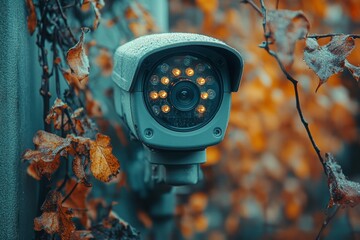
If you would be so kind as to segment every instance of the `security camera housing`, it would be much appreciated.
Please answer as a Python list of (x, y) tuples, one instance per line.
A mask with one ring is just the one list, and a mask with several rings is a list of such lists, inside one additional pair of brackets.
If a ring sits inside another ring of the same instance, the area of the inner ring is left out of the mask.
[[(199, 164), (206, 162), (205, 148), (222, 141), (227, 127), (230, 111), (231, 93), (238, 90), (243, 69), (243, 62), (239, 53), (234, 49), (219, 40), (202, 35), (186, 33), (166, 33), (144, 36), (129, 42), (118, 48), (114, 57), (113, 81), (115, 82), (114, 95), (115, 108), (117, 112), (130, 129), (132, 135), (145, 146), (147, 162), (151, 174), (145, 174), (144, 181), (154, 186), (154, 182), (176, 185), (196, 184), (201, 176)], [(192, 62), (195, 66), (187, 67)], [(163, 74), (158, 76), (158, 71)]]
[[(144, 144), (151, 149), (176, 151), (185, 151), (203, 149), (209, 146), (214, 145), (223, 140), (227, 126), (230, 110), (230, 93), (238, 90), (243, 69), (243, 62), (239, 53), (234, 49), (222, 42), (216, 39), (202, 35), (186, 33), (166, 33), (162, 34), (157, 34), (141, 37), (129, 42), (118, 48), (115, 54), (115, 62), (113, 74), (113, 79), (116, 85), (114, 93), (115, 106), (118, 113), (122, 117), (129, 127), (133, 135)], [(207, 124), (199, 128), (188, 131), (183, 131), (169, 128), (160, 124), (154, 118), (149, 112), (143, 96), (145, 82), (150, 78), (149, 73), (160, 60), (176, 54), (184, 54), (195, 55), (207, 60), (214, 66), (221, 79), (223, 92), (217, 112)]]

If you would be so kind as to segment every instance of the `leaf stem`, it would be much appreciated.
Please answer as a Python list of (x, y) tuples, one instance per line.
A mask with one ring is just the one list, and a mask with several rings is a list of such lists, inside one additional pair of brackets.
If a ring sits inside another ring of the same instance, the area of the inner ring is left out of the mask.
[(56, 0), (56, 3), (59, 9), (60, 13), (61, 16), (68, 31), (73, 42), (74, 43), (76, 43), (77, 42), (76, 38), (75, 38), (73, 33), (68, 24), (66, 15), (65, 14), (59, 0)]
[(337, 205), (335, 210), (331, 215), (327, 215), (326, 219), (324, 220), (321, 228), (316, 238), (316, 240), (320, 240), (320, 238), (322, 234), (322, 233), (327, 226), (330, 222), (335, 216), (340, 208), (340, 205)]
[(344, 35), (348, 35), (350, 37), (355, 39), (360, 38), (360, 34), (352, 34), (336, 33), (330, 33), (326, 34), (311, 34), (306, 36), (306, 38), (313, 38), (317, 39), (326, 38), (337, 36)]
[(239, 1), (241, 2), (239, 3), (250, 4), (256, 12), (258, 12), (260, 16), (264, 16), (262, 14), (262, 12), (258, 6), (252, 1), (254, 0), (241, 0), (243, 1)]
[(323, 167), (325, 173), (327, 176), (327, 171), (326, 169), (324, 160), (322, 156), (319, 148), (316, 143), (309, 127), (308, 123), (304, 117), (302, 110), (299, 94), (298, 87), (298, 82), (286, 69), (282, 63), (278, 56), (274, 51), (270, 50), (269, 45), (268, 39), (269, 37), (268, 33), (266, 31), (266, 8), (264, 2), (264, 0), (261, 0), (261, 6), (263, 14), (263, 25), (264, 35), (265, 41), (261, 47), (265, 49), (269, 54), (275, 58), (281, 70), (288, 80), (293, 84), (295, 96), (296, 104), (296, 108), (301, 121), (307, 133), (308, 137), (309, 138), (313, 148), (315, 151)]
[(79, 184), (77, 181), (71, 190), (64, 198), (62, 201), (63, 204), (71, 195), (74, 191), (78, 185)]

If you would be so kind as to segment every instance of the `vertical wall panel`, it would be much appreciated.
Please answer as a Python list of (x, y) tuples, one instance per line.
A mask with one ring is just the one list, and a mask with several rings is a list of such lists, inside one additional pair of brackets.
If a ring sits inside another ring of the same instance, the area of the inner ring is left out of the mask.
[(36, 58), (36, 49), (33, 38), (31, 39), (27, 30), (26, 19), (25, 1), (5, 1), (1, 3), (0, 14), (0, 118), (0, 232), (0, 239), (32, 239), (33, 231), (33, 219), (36, 213), (37, 204), (36, 200), (37, 192), (37, 183), (26, 175), (25, 165), (20, 163), (20, 156), (25, 149), (32, 147), (32, 137), (35, 131), (39, 128), (41, 113), (39, 112), (42, 107), (38, 91), (39, 74), (37, 72), (39, 68)]

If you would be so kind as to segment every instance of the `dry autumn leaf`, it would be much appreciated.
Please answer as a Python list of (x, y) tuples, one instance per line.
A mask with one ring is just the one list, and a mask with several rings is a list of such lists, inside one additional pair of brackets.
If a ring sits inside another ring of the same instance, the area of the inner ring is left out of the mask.
[(68, 148), (70, 147), (71, 141), (68, 139), (61, 138), (54, 134), (49, 133), (44, 131), (38, 131), (35, 135), (33, 139), (33, 143), (35, 144), (35, 150), (31, 150), (29, 149), (23, 154), (22, 159), (30, 161), (30, 164), (27, 171), (34, 178), (39, 180), (43, 176), (50, 178), (53, 173), (57, 170), (60, 164), (60, 156), (66, 156)]
[(100, 54), (97, 56), (96, 61), (97, 65), (100, 67), (102, 75), (106, 76), (110, 76), (112, 72), (113, 68), (113, 59), (111, 54), (110, 54), (108, 50), (101, 49)]
[(90, 30), (87, 28), (82, 28), (82, 31), (80, 39), (76, 45), (69, 49), (66, 56), (67, 62), (73, 74), (80, 82), (88, 77), (89, 73), (89, 60), (87, 55), (86, 54), (84, 46), (85, 34)]
[(78, 155), (75, 155), (72, 164), (72, 169), (74, 174), (80, 182), (84, 184), (85, 186), (90, 187), (91, 185), (88, 181), (86, 176), (85, 169), (85, 164), (83, 164), (83, 160), (84, 161), (86, 161), (86, 157), (85, 160), (81, 159), (84, 158)]
[(328, 177), (328, 185), (330, 193), (330, 200), (328, 206), (330, 209), (334, 204), (339, 205), (344, 207), (349, 206), (353, 207), (360, 203), (360, 185), (359, 183), (348, 180), (344, 174), (343, 174), (341, 166), (337, 162), (334, 156), (330, 153), (326, 153), (324, 158), (326, 158), (324, 163), (326, 168), (326, 172)]
[(73, 216), (79, 218), (81, 223), (84, 227), (86, 227), (90, 226), (90, 222), (88, 218), (87, 211), (87, 198), (91, 190), (91, 187), (85, 185), (80, 183), (80, 184), (76, 182), (73, 178), (70, 178), (66, 183), (65, 187), (65, 191), (66, 193), (70, 193), (76, 184), (77, 184), (75, 188), (71, 194), (63, 204), (64, 207), (67, 207), (75, 210)]
[(102, 9), (104, 7), (105, 3), (103, 0), (86, 0), (83, 2), (83, 6), (87, 4), (91, 4), (95, 14), (95, 19), (93, 25), (94, 30), (96, 30), (99, 24), (101, 17), (100, 9)]
[(196, 0), (196, 4), (203, 12), (208, 13), (215, 13), (213, 12), (217, 11), (219, 3), (218, 0)]
[(54, 171), (56, 171), (60, 164), (60, 156), (65, 156), (70, 155), (74, 156), (73, 171), (82, 183), (89, 185), (87, 181), (84, 169), (86, 164), (81, 161), (81, 158), (87, 159), (90, 157), (91, 166), (90, 170), (97, 179), (107, 182), (111, 180), (111, 178), (117, 175), (120, 166), (116, 157), (112, 154), (112, 150), (109, 137), (98, 133), (95, 141), (85, 137), (76, 137), (68, 134), (66, 138), (57, 137), (59, 136), (43, 131), (38, 131), (35, 136), (33, 141), (35, 145), (35, 150), (27, 150), (24, 154), (22, 158), (31, 162), (27, 172), (33, 177), (38, 180), (43, 176), (50, 178)]
[(112, 148), (110, 144), (110, 138), (107, 136), (101, 134), (97, 134), (96, 139), (90, 143), (90, 157), (91, 165), (90, 169), (94, 177), (102, 181), (107, 182), (111, 180), (115, 176), (118, 174), (120, 166), (118, 161), (112, 153)]
[(39, 231), (43, 230), (50, 234), (55, 234), (55, 233), (59, 234), (62, 240), (66, 240), (70, 239), (71, 235), (75, 230), (75, 225), (71, 220), (72, 216), (72, 212), (67, 208), (62, 206), (62, 196), (60, 192), (52, 191), (48, 193), (48, 194), (44, 203), (41, 208), (42, 212), (43, 212), (41, 216), (34, 219), (34, 230)]
[(356, 66), (353, 65), (346, 60), (345, 61), (345, 66), (351, 73), (354, 78), (358, 81), (359, 81), (360, 77), (360, 67)]
[(102, 116), (102, 112), (101, 107), (98, 101), (97, 101), (93, 98), (92, 94), (88, 89), (85, 93), (86, 105), (86, 111), (89, 117), (100, 117)]
[(53, 105), (50, 110), (45, 120), (49, 125), (52, 121), (55, 129), (60, 130), (63, 124), (65, 132), (66, 131), (70, 130), (69, 129), (68, 119), (64, 112), (65, 109), (68, 109), (68, 105), (58, 98), (56, 98)]
[(114, 214), (110, 214), (110, 216), (104, 219), (103, 220), (100, 224), (95, 225), (90, 228), (91, 232), (95, 239), (105, 239), (112, 240), (125, 239), (140, 240), (140, 233), (124, 221), (114, 216)]
[(302, 11), (278, 10), (268, 10), (267, 13), (266, 23), (267, 25), (267, 30), (270, 35), (270, 39), (274, 41), (277, 48), (277, 54), (279, 58), (283, 65), (287, 68), (291, 66), (294, 60), (293, 55), (296, 41), (304, 38), (307, 34), (310, 26), (309, 22)]
[(27, 22), (28, 28), (30, 35), (32, 35), (36, 29), (37, 23), (37, 19), (35, 7), (32, 0), (26, 0), (26, 4), (29, 12), (29, 14), (27, 18)]
[(346, 57), (351, 53), (355, 46), (354, 39), (346, 35), (342, 35), (338, 36), (334, 36), (330, 42), (324, 46), (319, 46), (318, 42), (315, 39), (309, 38), (306, 39), (306, 47), (304, 51), (304, 59), (307, 65), (317, 74), (320, 79), (319, 84), (316, 90), (317, 91), (320, 86), (327, 81), (330, 76), (339, 72), (343, 71)]
[(87, 240), (94, 239), (94, 237), (91, 233), (91, 231), (87, 230), (76, 230), (78, 231), (74, 231), (71, 236), (70, 240)]
[(78, 96), (80, 91), (85, 89), (87, 82), (87, 78), (80, 81), (79, 80), (69, 69), (63, 70), (65, 69), (62, 69), (62, 73), (65, 79), (68, 83), (74, 90)]

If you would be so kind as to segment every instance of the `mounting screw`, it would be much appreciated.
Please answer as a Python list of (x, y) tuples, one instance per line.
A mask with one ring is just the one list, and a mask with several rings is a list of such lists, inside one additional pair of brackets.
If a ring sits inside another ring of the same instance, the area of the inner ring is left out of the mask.
[(213, 133), (215, 137), (221, 137), (222, 133), (222, 132), (221, 128), (217, 128), (219, 127), (215, 128), (214, 127)]
[(153, 130), (149, 128), (147, 128), (146, 130), (145, 128), (144, 134), (146, 138), (152, 138), (153, 134)]

